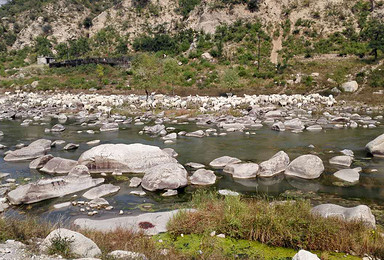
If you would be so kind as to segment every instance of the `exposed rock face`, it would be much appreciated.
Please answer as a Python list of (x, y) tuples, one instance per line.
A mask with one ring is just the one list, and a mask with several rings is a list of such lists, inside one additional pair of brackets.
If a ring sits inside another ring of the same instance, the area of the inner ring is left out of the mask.
[(72, 176), (55, 177), (57, 178), (38, 180), (40, 181), (19, 186), (7, 194), (8, 199), (11, 203), (15, 205), (22, 204), (29, 204), (53, 198), (60, 197), (87, 189), (88, 189), (97, 185), (104, 182), (103, 178), (96, 179), (92, 179), (91, 176), (76, 176), (70, 175)]
[(34, 160), (29, 164), (29, 168), (32, 169), (39, 169), (43, 168), (46, 163), (50, 160), (54, 158), (53, 155), (49, 154), (47, 155), (45, 155)]
[(4, 158), (5, 161), (22, 161), (35, 159), (39, 157), (44, 156), (49, 149), (50, 151), (51, 145), (51, 141), (49, 140), (44, 139), (40, 139), (33, 142), (29, 145), (20, 149), (13, 151), (9, 152)]
[(81, 257), (95, 257), (101, 255), (101, 251), (98, 247), (93, 241), (81, 234), (67, 229), (60, 228), (53, 231), (46, 237), (42, 243), (40, 248), (43, 252), (47, 252), (52, 243), (53, 240), (58, 238), (65, 239), (71, 241), (70, 246), (71, 253), (77, 255)]
[(370, 142), (366, 145), (366, 149), (374, 156), (380, 157), (384, 157), (384, 134), (382, 134), (372, 141)]
[(83, 153), (77, 162), (82, 165), (86, 165), (90, 170), (91, 173), (95, 173), (119, 171), (124, 173), (143, 173), (150, 168), (159, 165), (169, 163), (176, 163), (177, 161), (159, 148), (158, 147), (140, 144), (104, 144), (95, 147)]
[(241, 163), (237, 164), (227, 164), (223, 170), (224, 172), (232, 174), (233, 177), (243, 179), (256, 178), (257, 174), (259, 170), (259, 165), (255, 163)]
[(130, 216), (114, 218), (102, 220), (95, 220), (84, 218), (75, 219), (74, 224), (83, 229), (91, 229), (99, 231), (112, 231), (120, 228), (132, 230), (134, 232), (143, 232), (148, 235), (154, 235), (168, 231), (167, 230), (167, 224), (180, 210), (173, 210), (175, 211), (142, 214), (137, 216)]
[(321, 177), (320, 176), (324, 170), (324, 166), (322, 161), (318, 156), (312, 155), (302, 155), (292, 161), (287, 168), (285, 172), (286, 175), (293, 176), (306, 179), (315, 179), (319, 177)]
[(356, 168), (354, 169), (344, 169), (340, 170), (335, 173), (334, 174), (335, 177), (339, 178), (339, 179), (350, 183), (354, 183), (359, 181), (360, 174), (359, 173), (361, 170), (361, 168)]
[(240, 163), (241, 161), (242, 160), (232, 157), (228, 156), (224, 156), (215, 159), (209, 163), (210, 166), (217, 169), (223, 169), (226, 165), (231, 164)]
[(320, 258), (315, 254), (309, 252), (305, 250), (301, 250), (291, 259), (294, 260), (320, 260)]
[(183, 166), (177, 163), (167, 163), (165, 164), (158, 165), (146, 170), (146, 171), (141, 184), (144, 189), (151, 191), (169, 189), (177, 189), (186, 186), (188, 182), (187, 177), (187, 172)]
[(332, 217), (340, 218), (346, 221), (361, 221), (368, 226), (375, 228), (376, 224), (375, 218), (371, 211), (369, 207), (365, 205), (360, 205), (352, 208), (348, 208), (333, 204), (323, 204), (315, 207), (310, 211), (314, 214), (317, 214), (325, 218)]
[(336, 156), (330, 159), (329, 162), (331, 164), (344, 166), (349, 167), (352, 163), (352, 157), (348, 156), (344, 155), (346, 156)]
[(103, 184), (103, 185), (93, 188), (85, 193), (83, 195), (84, 198), (92, 200), (93, 199), (98, 198), (112, 194), (113, 194), (119, 191), (120, 189), (120, 187), (112, 184)]
[(266, 161), (262, 162), (259, 166), (260, 167), (258, 176), (262, 177), (271, 177), (284, 171), (288, 166), (290, 162), (289, 156), (283, 151), (279, 151), (281, 152), (276, 153), (272, 158)]
[(216, 176), (213, 171), (204, 169), (198, 169), (197, 171), (193, 173), (193, 174), (190, 178), (191, 183), (195, 185), (211, 185), (215, 183), (216, 181)]
[(358, 90), (358, 83), (355, 81), (351, 81), (349, 82), (343, 83), (341, 87), (344, 92), (354, 92)]
[(69, 173), (71, 169), (77, 165), (77, 162), (73, 160), (61, 158), (62, 157), (55, 157), (47, 162), (41, 170), (43, 172), (53, 175), (61, 175)]

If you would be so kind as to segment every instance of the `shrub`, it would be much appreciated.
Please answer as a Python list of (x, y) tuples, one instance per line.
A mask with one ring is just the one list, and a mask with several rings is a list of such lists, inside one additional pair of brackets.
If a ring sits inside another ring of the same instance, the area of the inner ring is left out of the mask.
[(185, 17), (187, 17), (191, 11), (195, 8), (195, 6), (199, 5), (201, 2), (201, 0), (179, 0), (179, 13)]
[(51, 244), (49, 248), (48, 249), (48, 254), (51, 255), (56, 255), (54, 254), (60, 255), (66, 258), (72, 258), (74, 257), (71, 251), (71, 245), (73, 242), (73, 240), (69, 238), (65, 237), (61, 237), (59, 234), (51, 239)]

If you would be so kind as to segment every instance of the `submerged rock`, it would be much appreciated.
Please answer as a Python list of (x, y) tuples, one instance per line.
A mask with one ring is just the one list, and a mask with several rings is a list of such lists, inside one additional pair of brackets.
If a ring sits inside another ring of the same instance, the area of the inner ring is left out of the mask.
[(288, 166), (290, 162), (289, 156), (283, 151), (280, 151), (277, 153), (270, 159), (261, 163), (260, 163), (259, 167), (260, 167), (258, 175), (261, 177), (271, 177), (284, 171), (285, 171)]
[(322, 204), (312, 208), (311, 212), (326, 218), (331, 217), (341, 218), (346, 221), (361, 221), (368, 226), (375, 228), (376, 226), (376, 220), (369, 207), (365, 205), (360, 205), (352, 208), (348, 208), (333, 204)]
[(77, 165), (77, 162), (73, 160), (61, 158), (62, 157), (54, 157), (45, 164), (43, 168), (39, 169), (43, 172), (53, 175), (60, 175), (69, 173), (71, 169)]
[(120, 187), (112, 184), (103, 184), (103, 185), (93, 188), (85, 193), (83, 195), (84, 198), (92, 200), (93, 199), (99, 198), (110, 195), (116, 193), (120, 190)]
[(145, 174), (142, 180), (141, 184), (144, 189), (151, 191), (169, 189), (177, 189), (186, 186), (188, 183), (187, 176), (187, 172), (183, 166), (177, 163), (167, 163), (165, 164), (157, 165), (145, 171)]
[(74, 254), (81, 257), (95, 257), (102, 254), (101, 250), (98, 247), (93, 241), (81, 234), (67, 229), (60, 228), (53, 231), (45, 238), (40, 247), (41, 251), (46, 252), (48, 251), (52, 244), (55, 239), (66, 239), (71, 242), (70, 245), (70, 253)]
[(22, 161), (35, 159), (39, 157), (44, 156), (49, 149), (50, 151), (51, 145), (51, 141), (49, 140), (44, 139), (40, 139), (33, 142), (29, 145), (20, 149), (14, 151), (10, 151), (4, 158), (4, 161)]
[(204, 169), (198, 169), (198, 170), (194, 172), (192, 176), (190, 178), (191, 183), (195, 185), (211, 185), (215, 183), (216, 181), (216, 176), (213, 171)]
[(321, 177), (320, 176), (324, 170), (324, 166), (322, 161), (318, 156), (312, 155), (302, 155), (292, 161), (287, 168), (285, 172), (286, 175), (293, 176), (306, 179), (315, 179), (319, 177)]
[(90, 170), (91, 173), (98, 173), (119, 171), (125, 173), (143, 173), (150, 168), (159, 165), (169, 163), (176, 163), (177, 161), (159, 148), (154, 146), (139, 144), (104, 144), (95, 147), (83, 153), (77, 162), (82, 165), (86, 165)]
[(226, 165), (231, 164), (240, 163), (241, 161), (242, 160), (232, 157), (228, 156), (224, 156), (215, 159), (209, 163), (210, 166), (217, 169), (223, 169)]
[(255, 163), (240, 163), (238, 164), (229, 164), (225, 166), (223, 170), (224, 172), (232, 174), (233, 177), (243, 179), (256, 178), (257, 174), (259, 170), (259, 165)]
[(372, 141), (370, 142), (366, 145), (366, 149), (374, 156), (380, 157), (384, 157), (384, 134), (382, 134)]

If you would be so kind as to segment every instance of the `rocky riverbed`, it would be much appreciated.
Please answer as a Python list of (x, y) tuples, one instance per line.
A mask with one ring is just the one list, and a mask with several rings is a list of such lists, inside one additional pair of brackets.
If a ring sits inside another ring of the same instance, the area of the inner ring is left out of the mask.
[[(338, 215), (347, 220), (361, 219), (373, 228), (377, 224), (371, 209), (379, 218), (378, 223), (383, 224), (380, 212), (384, 204), (384, 144), (383, 111), (381, 107), (358, 106), (315, 94), (306, 96), (294, 95), (207, 97), (198, 96), (174, 97), (153, 94), (149, 96), (105, 96), (94, 94), (36, 93), (16, 92), (0, 96), (0, 146), (3, 157), (0, 162), (0, 211), (7, 215), (19, 214), (27, 210), (43, 216), (54, 214), (59, 218), (63, 216), (81, 227), (105, 228), (121, 224), (139, 230), (142, 216), (137, 217), (140, 211), (151, 211), (173, 209), (173, 203), (188, 201), (188, 196), (196, 190), (206, 187), (216, 189), (223, 195), (253, 195), (289, 196), (293, 193), (301, 192), (313, 199), (314, 204), (323, 204), (313, 210), (324, 217)], [(144, 228), (149, 235), (164, 231), (169, 213), (150, 213), (164, 217), (163, 224), (148, 220), (153, 226)], [(341, 205), (325, 204), (329, 196), (346, 199)]]

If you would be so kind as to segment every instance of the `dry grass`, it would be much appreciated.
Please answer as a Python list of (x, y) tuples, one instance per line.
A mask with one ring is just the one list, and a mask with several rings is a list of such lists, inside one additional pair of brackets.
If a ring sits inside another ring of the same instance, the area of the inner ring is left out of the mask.
[(384, 239), (377, 230), (371, 230), (359, 222), (346, 222), (339, 219), (325, 219), (311, 214), (309, 201), (302, 201), (283, 203), (270, 203), (264, 200), (250, 200), (234, 197), (219, 198), (215, 195), (203, 194), (196, 194), (192, 205), (200, 210), (194, 212), (185, 212), (178, 215), (169, 225), (169, 232), (175, 236), (182, 234), (208, 234), (213, 231), (225, 234), (230, 237), (238, 239), (246, 239), (261, 242), (273, 246), (312, 250), (328, 251), (353, 252), (359, 255), (367, 254), (382, 258), (384, 257)]

